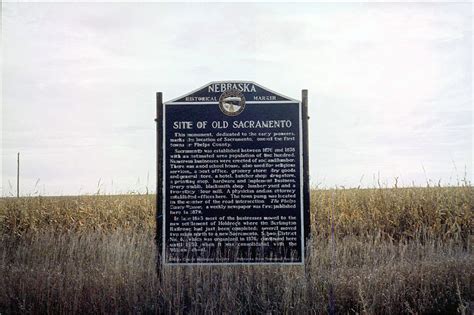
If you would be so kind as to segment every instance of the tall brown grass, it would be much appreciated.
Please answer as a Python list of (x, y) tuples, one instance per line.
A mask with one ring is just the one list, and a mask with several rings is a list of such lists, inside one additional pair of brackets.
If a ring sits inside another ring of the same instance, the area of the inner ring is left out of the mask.
[[(448, 188), (436, 187), (357, 190), (313, 190), (311, 207), (312, 234), (305, 266), (221, 266), (167, 267), (156, 271), (156, 247), (154, 241), (154, 197), (149, 195), (8, 198), (0, 200), (0, 313), (210, 313), (214, 314), (255, 313), (277, 313), (300, 314), (336, 312), (341, 313), (470, 313), (474, 299), (474, 257), (472, 250), (474, 189), (467, 186)], [(334, 239), (331, 238), (331, 224), (334, 228)]]
[(335, 229), (338, 236), (354, 235), (363, 236), (372, 236), (381, 233), (386, 239), (399, 240), (420, 237), (439, 238), (445, 240), (463, 240), (467, 242), (474, 231), (474, 188), (468, 184), (460, 187), (449, 187), (370, 189), (314, 190), (311, 193), (312, 206), (311, 217), (313, 231), (328, 234), (330, 230), (329, 221), (333, 210)]
[(116, 229), (151, 230), (155, 229), (155, 197), (151, 195), (130, 195), (109, 196), (104, 195), (61, 197), (44, 197), (6, 198), (0, 199), (0, 234), (20, 236), (30, 233), (42, 232), (46, 230), (58, 233), (71, 232), (85, 232), (96, 231), (109, 232)]

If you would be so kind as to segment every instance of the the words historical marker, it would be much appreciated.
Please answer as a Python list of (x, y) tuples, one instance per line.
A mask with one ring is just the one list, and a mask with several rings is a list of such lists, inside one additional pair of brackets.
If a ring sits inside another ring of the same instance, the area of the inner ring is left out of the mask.
[(304, 90), (302, 102), (279, 94), (252, 82), (231, 81), (227, 82), (212, 82), (194, 91), (162, 104), (162, 94), (157, 92), (157, 141), (158, 153), (157, 241), (163, 264), (256, 264), (267, 263), (300, 264), (304, 262), (305, 241), (309, 234), (309, 201), (307, 139), (307, 94)]

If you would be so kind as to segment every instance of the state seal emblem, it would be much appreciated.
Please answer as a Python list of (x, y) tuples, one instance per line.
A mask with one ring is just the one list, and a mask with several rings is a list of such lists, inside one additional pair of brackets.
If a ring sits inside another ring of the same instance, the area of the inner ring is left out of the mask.
[(230, 116), (236, 116), (243, 112), (245, 105), (245, 98), (242, 92), (236, 89), (228, 89), (222, 93), (219, 99), (219, 108), (225, 115)]

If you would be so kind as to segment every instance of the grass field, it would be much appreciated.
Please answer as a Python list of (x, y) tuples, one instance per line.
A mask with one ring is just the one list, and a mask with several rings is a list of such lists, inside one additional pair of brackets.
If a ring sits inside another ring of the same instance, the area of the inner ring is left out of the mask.
[(474, 226), (474, 189), (469, 185), (449, 188), (441, 187), (377, 189), (317, 190), (311, 191), (311, 222), (312, 234), (305, 266), (273, 266), (167, 267), (156, 273), (155, 224), (155, 196), (149, 195), (0, 198), (0, 313), (199, 313), (222, 314), (249, 313), (280, 313), (297, 314), (334, 312), (382, 314), (395, 313), (473, 313), (474, 291), (474, 256), (472, 250)]

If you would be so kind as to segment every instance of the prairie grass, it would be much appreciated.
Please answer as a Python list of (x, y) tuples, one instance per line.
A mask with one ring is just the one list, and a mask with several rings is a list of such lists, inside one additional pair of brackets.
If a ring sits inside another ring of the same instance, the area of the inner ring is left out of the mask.
[[(470, 186), (452, 187), (334, 190), (312, 190), (311, 199), (312, 237), (308, 245), (308, 255), (304, 266), (224, 266), (166, 267), (157, 272), (156, 263), (154, 195), (4, 198), (0, 200), (0, 313), (121, 313), (220, 314), (251, 313), (279, 314), (350, 313), (386, 314), (403, 313), (471, 313), (474, 299), (474, 257), (472, 250), (474, 191)], [(334, 238), (331, 237), (331, 224), (334, 228)]]
[(474, 188), (469, 185), (458, 187), (448, 187), (369, 189), (319, 190), (311, 191), (311, 199), (312, 205), (311, 214), (312, 230), (318, 233), (329, 234), (331, 225), (329, 223), (332, 211), (336, 236), (373, 236), (381, 233), (384, 238), (395, 240), (424, 237), (467, 242), (474, 232)]
[(0, 199), (0, 233), (10, 235), (20, 235), (48, 230), (58, 233), (69, 232), (112, 231), (116, 229), (151, 230), (155, 229), (155, 197), (151, 195), (92, 195), (94, 196), (86, 195), (82, 196), (60, 197), (42, 197), (6, 198)]

